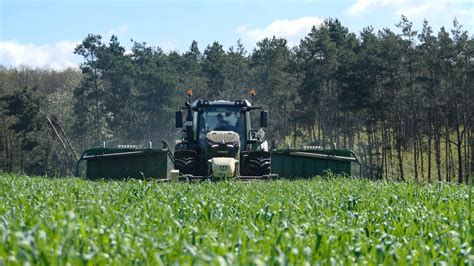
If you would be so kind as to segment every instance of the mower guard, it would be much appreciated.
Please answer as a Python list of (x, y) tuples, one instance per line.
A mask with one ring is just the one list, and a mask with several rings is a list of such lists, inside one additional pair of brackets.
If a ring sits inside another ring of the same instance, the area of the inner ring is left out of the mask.
[(288, 177), (311, 178), (311, 177), (324, 175), (327, 171), (337, 175), (354, 175), (353, 166), (357, 166), (356, 170), (361, 171), (361, 165), (355, 154), (351, 150), (333, 149), (329, 150), (315, 149), (280, 149), (271, 152), (271, 170), (272, 174), (277, 174), (281, 177)]
[(158, 149), (133, 149), (111, 148), (91, 148), (84, 152), (78, 162), (76, 168), (76, 175), (80, 176), (79, 166), (82, 161), (86, 161), (86, 179), (118, 179), (135, 178), (139, 179), (152, 178), (164, 179), (168, 177), (169, 170), (168, 155), (168, 150)]

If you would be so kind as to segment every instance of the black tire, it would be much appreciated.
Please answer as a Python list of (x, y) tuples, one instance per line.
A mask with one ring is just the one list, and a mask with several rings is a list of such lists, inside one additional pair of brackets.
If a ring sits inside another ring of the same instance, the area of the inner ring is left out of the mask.
[(197, 165), (196, 158), (194, 157), (183, 157), (179, 158), (175, 158), (175, 163), (174, 165), (175, 169), (179, 170), (181, 174), (193, 174), (195, 171)]
[(269, 175), (271, 170), (271, 163), (270, 158), (262, 157), (257, 157), (249, 160), (245, 167), (246, 167), (245, 172), (246, 173), (250, 176), (258, 176)]

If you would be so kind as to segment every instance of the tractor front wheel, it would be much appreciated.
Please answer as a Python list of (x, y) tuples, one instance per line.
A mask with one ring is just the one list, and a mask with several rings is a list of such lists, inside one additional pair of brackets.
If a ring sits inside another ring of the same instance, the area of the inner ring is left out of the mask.
[(271, 170), (271, 162), (270, 157), (268, 152), (251, 152), (242, 156), (245, 158), (242, 164), (241, 171), (241, 176), (260, 176), (269, 175)]

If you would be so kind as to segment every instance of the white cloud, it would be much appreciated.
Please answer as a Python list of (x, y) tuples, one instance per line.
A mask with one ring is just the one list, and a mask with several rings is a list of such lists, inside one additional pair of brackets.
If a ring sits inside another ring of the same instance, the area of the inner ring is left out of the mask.
[(376, 1), (374, 0), (357, 0), (352, 6), (351, 5), (347, 11), (347, 13), (351, 15), (355, 15), (365, 13), (374, 5)]
[(177, 50), (176, 46), (177, 47), (176, 43), (172, 41), (164, 41), (166, 42), (162, 42), (158, 43), (158, 45), (165, 53), (173, 51), (175, 51)]
[(423, 19), (427, 19), (431, 24), (448, 26), (452, 25), (452, 19), (457, 18), (467, 29), (474, 26), (473, 12), (474, 10), (472, 3), (468, 0), (382, 0), (357, 0), (346, 10), (346, 14), (353, 16), (361, 16), (370, 13), (374, 14), (387, 12), (396, 19), (403, 15), (413, 22), (420, 23)]
[(355, 3), (350, 6), (346, 11), (347, 14), (354, 16), (366, 14), (375, 9), (381, 7), (386, 7), (391, 9), (395, 8), (406, 7), (413, 7), (417, 8), (421, 5), (430, 4), (428, 5), (436, 4), (444, 2), (456, 2), (453, 0), (443, 0), (439, 1), (427, 0), (356, 0)]
[(448, 3), (444, 1), (432, 1), (434, 2), (417, 3), (419, 4), (409, 5), (403, 5), (399, 7), (396, 9), (396, 13), (398, 16), (403, 15), (407, 16), (409, 18), (423, 17), (429, 14), (439, 13), (443, 13), (448, 11)]
[(244, 33), (250, 26), (250, 24), (244, 24), (246, 25), (241, 25), (236, 28), (236, 32), (239, 33)]
[[(52, 44), (40, 45), (32, 43), (21, 43), (16, 40), (0, 40), (0, 65), (11, 67), (27, 66), (35, 68), (50, 68), (60, 70), (70, 67), (78, 67), (82, 60), (80, 56), (74, 54), (74, 49), (81, 41), (62, 40)], [(108, 30), (104, 37), (106, 37), (106, 44), (113, 34), (114, 35), (120, 36), (128, 32), (128, 25), (122, 25)]]
[[(356, 15), (362, 15), (367, 13), (373, 9), (377, 7), (385, 6), (389, 7), (398, 6), (402, 6), (409, 2), (409, 0), (356, 0), (355, 3), (350, 6), (346, 11), (347, 14), (355, 16)], [(413, 2), (415, 1), (410, 1)]]
[(431, 23), (439, 25), (443, 25), (449, 28), (452, 24), (453, 19), (456, 18), (462, 23), (467, 23), (465, 29), (468, 29), (473, 26), (474, 18), (473, 20), (474, 9), (471, 4), (471, 8), (463, 8), (461, 1), (443, 0), (435, 1), (424, 0), (404, 5), (400, 5), (396, 7), (395, 15), (398, 16), (404, 15), (411, 20), (416, 20), (427, 19)]
[(258, 28), (251, 28), (251, 26), (247, 24), (238, 26), (235, 30), (238, 33), (244, 38), (253, 41), (259, 41), (267, 37), (272, 37), (274, 36), (284, 38), (288, 40), (289, 45), (293, 45), (297, 43), (302, 37), (309, 33), (309, 32), (313, 26), (317, 26), (321, 24), (323, 20), (317, 17), (303, 17), (293, 20), (277, 20), (272, 22), (266, 27), (262, 29)]
[(45, 67), (59, 70), (71, 67), (75, 67), (78, 65), (79, 57), (73, 54), (73, 50), (79, 42), (66, 40), (57, 42), (57, 43), (50, 45), (38, 45), (31, 43), (20, 43), (15, 40), (10, 40), (6, 41), (0, 41), (0, 65), (11, 67), (17, 67), (23, 65), (33, 67)]
[(471, 8), (460, 8), (471, 2), (464, 0), (435, 0), (437, 1), (429, 0), (356, 0), (346, 11), (346, 13), (352, 16), (363, 15), (378, 8), (387, 8), (395, 15), (399, 16), (403, 14), (410, 18), (424, 17), (431, 16), (429, 17), (443, 16), (445, 17), (455, 11), (455, 14), (466, 16), (470, 14), (472, 20), (472, 13), (468, 12), (472, 10), (472, 1), (471, 4)]
[(128, 25), (120, 25), (120, 26), (111, 29), (106, 33), (105, 37), (109, 40), (112, 35), (115, 35), (119, 37), (122, 35), (123, 35), (128, 32)]

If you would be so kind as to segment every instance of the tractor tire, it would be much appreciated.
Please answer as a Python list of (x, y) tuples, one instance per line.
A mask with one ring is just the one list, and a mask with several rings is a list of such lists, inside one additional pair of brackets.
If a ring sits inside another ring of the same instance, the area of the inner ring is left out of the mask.
[(271, 163), (270, 158), (262, 157), (258, 157), (250, 159), (246, 165), (245, 173), (248, 173), (249, 176), (260, 176), (269, 175), (271, 170)]
[(197, 165), (196, 158), (194, 157), (182, 157), (180, 158), (176, 158), (175, 161), (175, 166), (174, 164), (175, 169), (179, 170), (181, 174), (193, 174), (196, 170)]

